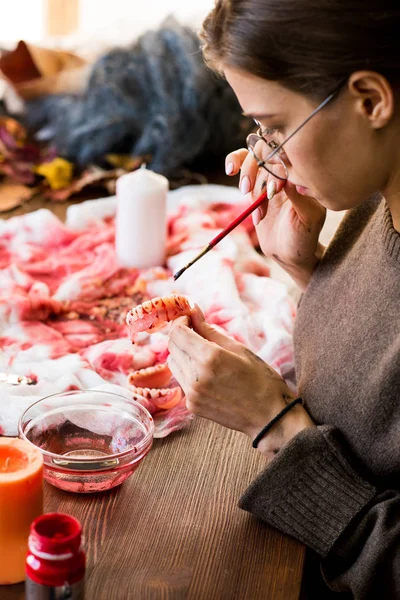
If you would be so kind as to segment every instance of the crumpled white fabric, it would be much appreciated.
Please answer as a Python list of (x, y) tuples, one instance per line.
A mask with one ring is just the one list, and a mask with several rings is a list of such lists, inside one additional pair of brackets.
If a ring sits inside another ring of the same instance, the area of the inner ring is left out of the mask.
[[(0, 384), (0, 433), (15, 435), (20, 414), (33, 402), (48, 395), (72, 389), (87, 389), (109, 386), (128, 394), (127, 371), (146, 367), (167, 360), (167, 333), (162, 332), (144, 337), (142, 342), (132, 346), (124, 329), (114, 331), (109, 339), (89, 322), (70, 322), (67, 330), (47, 319), (66, 301), (101, 297), (101, 278), (115, 277), (119, 268), (115, 257), (112, 219), (115, 213), (116, 201), (114, 197), (82, 203), (69, 207), (65, 226), (51, 212), (44, 209), (5, 221), (0, 221), (0, 344), (0, 371), (38, 377), (38, 383), (33, 386)], [(191, 302), (199, 304), (209, 321), (249, 347), (285, 377), (290, 385), (294, 386), (292, 332), (295, 310), (284, 284), (270, 279), (268, 266), (253, 247), (249, 228), (238, 228), (175, 282), (170, 275), (187, 263), (190, 258), (219, 232), (224, 223), (209, 212), (210, 204), (220, 203), (228, 208), (244, 202), (241, 193), (230, 187), (208, 185), (186, 187), (169, 193), (168, 201), (171, 235), (177, 252), (169, 257), (167, 265), (171, 272), (161, 268), (149, 269), (140, 275), (147, 297), (177, 293), (187, 295)], [(155, 414), (155, 437), (162, 437), (185, 425), (190, 416), (183, 405)], [(48, 268), (57, 269), (58, 262), (68, 266), (57, 280), (43, 275)]]

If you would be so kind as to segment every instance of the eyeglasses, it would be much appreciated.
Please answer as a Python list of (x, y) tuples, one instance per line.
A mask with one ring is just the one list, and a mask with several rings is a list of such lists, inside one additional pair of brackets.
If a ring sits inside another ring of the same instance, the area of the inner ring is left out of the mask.
[[(273, 140), (268, 140), (263, 134), (261, 126), (259, 122), (255, 120), (255, 122), (259, 127), (256, 133), (252, 133), (247, 136), (246, 141), (248, 150), (253, 156), (257, 163), (258, 167), (262, 167), (269, 173), (278, 179), (285, 181), (288, 179), (288, 169), (283, 158), (284, 153), (282, 150), (283, 146), (307, 123), (335, 97), (343, 86), (345, 82), (342, 82), (301, 124), (279, 145)], [(266, 154), (266, 148), (273, 150), (264, 158), (262, 156)]]

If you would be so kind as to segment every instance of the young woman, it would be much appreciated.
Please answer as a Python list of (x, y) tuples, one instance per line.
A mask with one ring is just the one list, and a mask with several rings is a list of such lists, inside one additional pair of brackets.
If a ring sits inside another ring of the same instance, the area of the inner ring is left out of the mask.
[[(264, 186), (275, 180), (276, 195), (253, 216), (262, 252), (275, 258), (303, 290), (296, 321), (294, 340), (299, 403), (280, 376), (247, 349), (209, 326), (197, 309), (190, 322), (185, 318), (176, 321), (170, 340), (170, 367), (187, 395), (187, 405), (194, 413), (248, 434), (268, 460), (266, 468), (241, 497), (240, 506), (300, 541), (319, 554), (325, 579), (336, 592), (351, 592), (355, 599), (400, 598), (400, 75), (400, 8), (395, 0), (331, 0), (219, 0), (204, 22), (202, 35), (206, 60), (225, 76), (238, 97), (244, 112), (257, 120), (258, 136), (249, 136), (247, 147), (228, 155), (226, 162), (227, 174), (240, 174), (240, 187), (252, 202)], [(323, 249), (318, 240), (327, 208), (334, 210), (350, 209), (329, 247)]]

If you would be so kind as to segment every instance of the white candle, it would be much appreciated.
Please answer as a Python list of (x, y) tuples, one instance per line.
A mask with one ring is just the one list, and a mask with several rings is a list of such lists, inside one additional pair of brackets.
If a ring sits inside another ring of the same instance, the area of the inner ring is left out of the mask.
[(131, 173), (125, 174), (117, 180), (116, 244), (116, 252), (120, 264), (127, 267), (146, 268), (165, 264), (166, 255), (166, 215), (168, 180), (163, 176), (143, 168), (141, 168)]

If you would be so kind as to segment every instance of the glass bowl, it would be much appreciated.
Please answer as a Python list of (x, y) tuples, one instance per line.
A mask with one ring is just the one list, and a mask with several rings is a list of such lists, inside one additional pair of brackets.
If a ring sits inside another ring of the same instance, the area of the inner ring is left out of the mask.
[(114, 393), (94, 390), (64, 392), (46, 397), (32, 404), (20, 417), (18, 428), (20, 437), (31, 443), (42, 452), (44, 463), (44, 478), (51, 484), (64, 490), (81, 493), (96, 492), (110, 489), (124, 482), (137, 468), (150, 449), (153, 441), (154, 423), (150, 414), (139, 402)]

